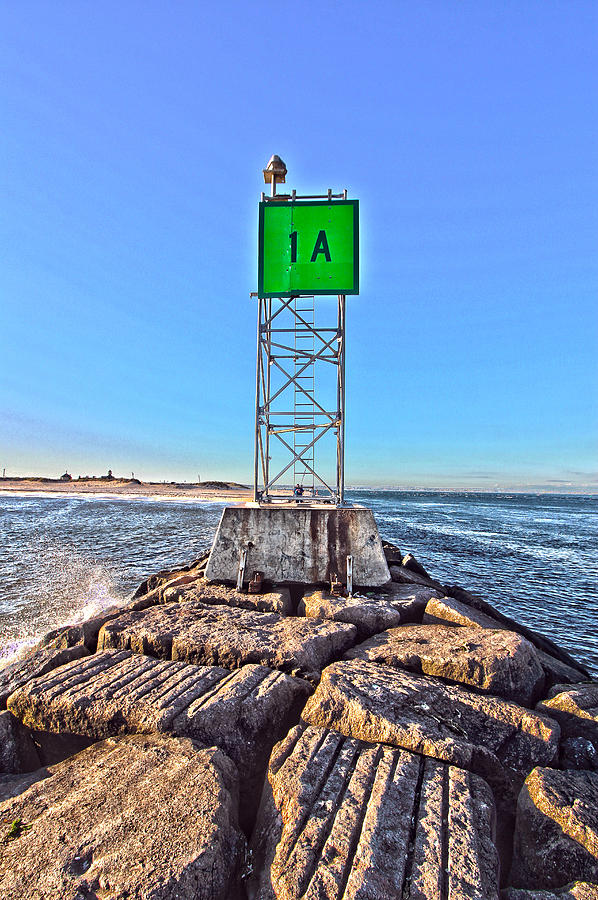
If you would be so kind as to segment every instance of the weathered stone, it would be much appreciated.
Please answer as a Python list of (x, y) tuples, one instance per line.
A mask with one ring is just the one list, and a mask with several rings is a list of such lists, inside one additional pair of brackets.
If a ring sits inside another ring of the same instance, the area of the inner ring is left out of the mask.
[(333, 664), (323, 671), (320, 684), (304, 709), (302, 718), (310, 724), (338, 730), (345, 735), (373, 742), (384, 742), (458, 765), (485, 775), (504, 767), (525, 774), (536, 764), (550, 764), (556, 757), (560, 732), (558, 724), (546, 717), (506, 700), (474, 693), (456, 685), (443, 684), (431, 678), (360, 660), (350, 660)]
[(594, 771), (598, 771), (598, 750), (595, 744), (585, 738), (579, 737), (564, 738), (561, 742), (559, 760), (561, 768), (566, 769), (586, 769)]
[(574, 687), (567, 685), (556, 685), (551, 689), (549, 698), (544, 700), (537, 705), (537, 709), (559, 722), (563, 737), (567, 739), (572, 738), (582, 738), (590, 742), (598, 752), (598, 682), (588, 684), (579, 684)]
[[(451, 597), (432, 598), (427, 605), (423, 618), (423, 624), (438, 624), (458, 626), (476, 626), (488, 629), (498, 629), (502, 627), (500, 621)], [(543, 650), (536, 647), (536, 655), (544, 671), (548, 684), (552, 684), (559, 680), (572, 683), (585, 680), (584, 675), (579, 671), (571, 667), (562, 661), (551, 656)]]
[(539, 660), (544, 669), (547, 683), (550, 686), (561, 683), (566, 684), (571, 684), (583, 682), (587, 680), (587, 676), (583, 674), (580, 670), (571, 666), (559, 659), (557, 659), (545, 651), (537, 648), (536, 652)]
[(7, 666), (0, 670), (0, 707), (5, 709), (7, 697), (21, 686), (30, 680), (46, 673), (57, 667), (90, 654), (83, 644), (65, 649), (48, 647), (39, 649)]
[(431, 598), (438, 596), (438, 590), (420, 585), (400, 584), (392, 581), (382, 588), (367, 592), (367, 596), (389, 600), (396, 604), (400, 604), (404, 622), (421, 623), (426, 606)]
[(191, 572), (187, 573), (178, 573), (173, 577), (165, 580), (161, 580), (159, 584), (150, 590), (139, 595), (134, 595), (133, 599), (127, 604), (121, 607), (121, 613), (132, 611), (139, 611), (169, 601), (165, 600), (166, 593), (172, 588), (181, 588), (203, 580), (203, 574), (201, 575), (196, 572)]
[(200, 577), (205, 569), (210, 551), (208, 548), (196, 559), (189, 563), (183, 563), (170, 569), (165, 569), (151, 575), (142, 582), (133, 595), (133, 599), (137, 599), (180, 576), (190, 574), (194, 577)]
[(237, 824), (236, 807), (237, 776), (232, 764), (218, 749), (203, 748), (189, 740), (151, 736), (134, 736), (103, 741), (56, 767), (52, 776), (36, 783), (19, 796), (0, 804), (0, 817), (6, 834), (10, 822), (20, 821), (20, 835), (6, 841), (0, 858), (0, 893), (5, 900), (29, 898), (78, 898), (105, 897), (111, 900), (194, 898), (229, 900), (238, 896), (239, 873), (245, 842)]
[(576, 670), (583, 675), (585, 680), (591, 678), (587, 668), (552, 640), (544, 635), (529, 628), (523, 624), (507, 616), (489, 603), (478, 596), (455, 585), (446, 585), (444, 589), (445, 593), (468, 606), (479, 610), (499, 622), (500, 626), (507, 630), (512, 630), (529, 640), (538, 650), (542, 650), (551, 658), (555, 659)]
[(346, 578), (347, 555), (353, 555), (353, 583), (359, 587), (379, 586), (389, 581), (390, 576), (372, 510), (357, 506), (338, 508), (325, 504), (307, 507), (294, 504), (261, 506), (253, 505), (224, 508), (205, 572), (207, 580), (237, 583), (240, 547), (247, 547), (246, 573), (249, 577), (253, 571), (262, 571), (266, 580), (276, 584), (291, 583), (315, 584), (330, 583), (334, 573), (344, 582)]
[(83, 644), (91, 652), (95, 652), (99, 631), (106, 622), (122, 613), (123, 608), (119, 606), (112, 606), (101, 613), (80, 623), (60, 627), (49, 632), (40, 640), (34, 649), (38, 650), (46, 647), (60, 650)]
[(513, 862), (511, 880), (514, 886), (530, 888), (556, 888), (577, 880), (593, 882), (598, 881), (598, 774), (584, 771), (560, 771), (549, 768), (535, 768), (526, 779), (518, 800)]
[[(350, 623), (357, 627), (357, 638), (363, 639), (391, 627), (399, 625), (411, 615), (416, 615), (417, 608), (425, 607), (430, 591), (414, 591), (409, 587), (410, 597), (405, 599), (396, 598), (393, 594), (377, 594), (371, 597), (356, 595), (349, 597), (341, 597), (319, 590), (308, 591), (298, 605), (298, 614), (308, 617)], [(418, 599), (417, 595), (423, 593), (427, 597)]]
[(248, 665), (233, 672), (223, 668), (194, 666), (179, 662), (166, 662), (124, 651), (105, 651), (67, 665), (29, 683), (9, 697), (9, 709), (28, 727), (39, 730), (80, 735), (97, 740), (124, 733), (172, 732), (218, 746), (230, 756), (244, 774), (243, 797), (250, 802), (266, 763), (271, 747), (285, 732), (291, 720), (295, 719), (310, 690), (305, 681), (262, 666)]
[(513, 632), (483, 629), (476, 627), (455, 628), (438, 625), (416, 625), (394, 628), (377, 635), (345, 653), (346, 658), (363, 659), (449, 680), (471, 686), (483, 691), (529, 706), (544, 682), (544, 674), (531, 644)]
[(166, 603), (173, 602), (181, 602), (198, 601), (205, 605), (227, 605), (233, 607), (268, 612), (275, 612), (285, 616), (291, 615), (293, 608), (289, 588), (283, 588), (259, 594), (252, 594), (240, 592), (233, 588), (220, 584), (210, 583), (203, 579), (196, 579), (192, 583), (184, 584), (168, 584), (162, 591), (162, 601)]
[(35, 746), (28, 731), (23, 726), (20, 721), (7, 710), (0, 712), (0, 773), (10, 773), (17, 774), (31, 772), (40, 767), (40, 760)]
[(399, 547), (385, 540), (382, 540), (383, 551), (389, 565), (402, 565), (403, 554), (399, 548)]
[(397, 583), (406, 584), (418, 585), (431, 588), (435, 590), (440, 594), (444, 594), (443, 586), (440, 583), (426, 575), (423, 575), (404, 566), (397, 566), (391, 565), (389, 569), (392, 581)]
[(210, 607), (191, 601), (183, 604), (169, 604), (123, 615), (105, 625), (99, 636), (98, 649), (129, 649), (167, 659), (172, 658), (199, 664), (216, 665), (235, 668), (246, 663), (256, 663), (317, 679), (321, 670), (333, 657), (342, 654), (354, 641), (357, 629), (350, 624), (315, 621), (222, 606)]
[(298, 726), (273, 750), (253, 841), (255, 875), (250, 894), (257, 900), (341, 900), (411, 897), (415, 900), (436, 900), (443, 897), (498, 899), (498, 860), (493, 842), (494, 808), (491, 791), (483, 779), (455, 767), (386, 746), (368, 744), (319, 728)]
[(559, 889), (551, 890), (530, 890), (515, 888), (511, 887), (501, 892), (501, 900), (598, 900), (598, 886), (585, 882), (575, 882)]
[(452, 626), (473, 626), (490, 629), (499, 629), (500, 625), (497, 620), (452, 598), (444, 596), (439, 598), (431, 598), (427, 605), (423, 618), (423, 624), (438, 624)]
[(411, 553), (406, 553), (403, 558), (401, 564), (404, 568), (431, 580), (431, 577), (424, 567), (423, 567)]

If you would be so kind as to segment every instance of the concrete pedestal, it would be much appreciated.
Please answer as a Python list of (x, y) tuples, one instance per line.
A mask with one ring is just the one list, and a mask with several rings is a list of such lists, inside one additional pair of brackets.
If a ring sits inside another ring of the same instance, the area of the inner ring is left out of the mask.
[(265, 579), (278, 583), (297, 583), (314, 584), (330, 582), (333, 572), (342, 582), (346, 582), (346, 557), (353, 555), (353, 584), (360, 587), (377, 587), (389, 581), (390, 575), (372, 510), (360, 507), (338, 508), (329, 506), (305, 507), (294, 505), (261, 507), (256, 504), (243, 507), (225, 507), (215, 538), (206, 570), (207, 580), (235, 583), (238, 575), (240, 550), (247, 547), (246, 580), (252, 577), (254, 571), (263, 571)]

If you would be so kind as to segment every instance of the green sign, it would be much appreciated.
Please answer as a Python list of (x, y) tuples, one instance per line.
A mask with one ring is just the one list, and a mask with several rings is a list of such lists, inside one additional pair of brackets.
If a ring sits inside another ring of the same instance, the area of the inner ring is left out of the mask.
[(262, 298), (275, 297), (289, 297), (295, 294), (357, 294), (359, 290), (359, 200), (321, 201), (271, 201), (260, 202), (259, 218), (258, 296)]

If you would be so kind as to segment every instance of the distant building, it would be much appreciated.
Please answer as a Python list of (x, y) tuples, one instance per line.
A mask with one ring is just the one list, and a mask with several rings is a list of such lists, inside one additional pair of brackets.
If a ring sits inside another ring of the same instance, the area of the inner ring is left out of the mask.
[(61, 481), (72, 481), (72, 476), (67, 472), (65, 472), (60, 478)]

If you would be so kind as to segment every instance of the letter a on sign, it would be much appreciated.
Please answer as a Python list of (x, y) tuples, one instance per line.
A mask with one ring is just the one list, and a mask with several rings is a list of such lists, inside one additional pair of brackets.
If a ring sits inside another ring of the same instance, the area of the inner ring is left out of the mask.
[(318, 254), (323, 253), (325, 256), (327, 262), (331, 262), (331, 257), (325, 230), (320, 230), (316, 242), (311, 258), (310, 262), (314, 262), (317, 260)]
[(260, 202), (259, 230), (258, 297), (290, 297), (296, 294), (357, 294), (359, 290), (359, 202), (355, 200), (322, 201), (280, 200), (276, 199)]

